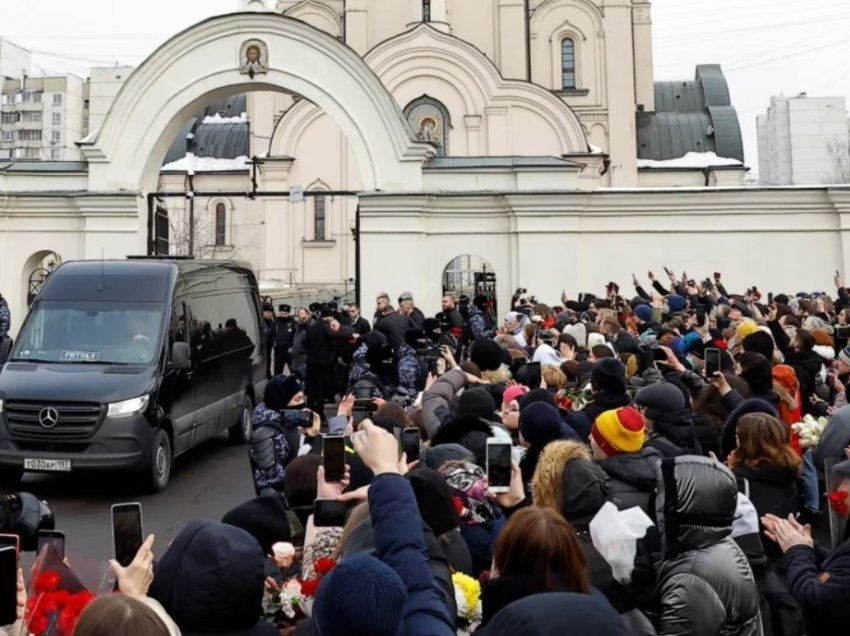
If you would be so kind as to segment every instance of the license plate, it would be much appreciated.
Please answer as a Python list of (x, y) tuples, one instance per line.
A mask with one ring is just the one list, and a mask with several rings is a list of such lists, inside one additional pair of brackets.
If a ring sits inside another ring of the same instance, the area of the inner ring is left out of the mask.
[(24, 469), (34, 471), (59, 472), (71, 472), (71, 461), (62, 459), (24, 459)]

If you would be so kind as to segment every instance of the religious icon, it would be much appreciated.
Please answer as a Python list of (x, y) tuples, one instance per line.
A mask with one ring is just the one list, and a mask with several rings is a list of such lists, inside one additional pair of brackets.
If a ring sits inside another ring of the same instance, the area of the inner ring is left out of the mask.
[(259, 41), (255, 40), (243, 44), (240, 58), (241, 62), (240, 71), (242, 74), (246, 74), (253, 79), (254, 75), (267, 73), (267, 48), (265, 44)]
[(419, 121), (418, 133), (417, 135), (419, 140), (434, 143), (439, 143), (438, 130), (439, 132), (439, 122), (432, 116), (424, 116)]

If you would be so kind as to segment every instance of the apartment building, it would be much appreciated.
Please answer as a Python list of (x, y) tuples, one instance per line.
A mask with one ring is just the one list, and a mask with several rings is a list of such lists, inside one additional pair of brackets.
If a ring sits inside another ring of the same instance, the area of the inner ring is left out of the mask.
[(84, 114), (84, 80), (74, 75), (51, 77), (24, 77), (5, 80), (0, 101), (0, 159), (71, 161), (80, 159), (81, 155), (75, 143), (82, 138)]
[(847, 151), (848, 129), (845, 97), (811, 97), (804, 93), (793, 97), (779, 96), (772, 97), (767, 113), (757, 118), (759, 161), (759, 180), (764, 185), (815, 185), (844, 182), (846, 177), (841, 159), (836, 155)]
[(100, 128), (115, 98), (134, 69), (130, 66), (106, 67), (92, 68), (84, 87), (84, 118), (82, 135), (84, 137)]

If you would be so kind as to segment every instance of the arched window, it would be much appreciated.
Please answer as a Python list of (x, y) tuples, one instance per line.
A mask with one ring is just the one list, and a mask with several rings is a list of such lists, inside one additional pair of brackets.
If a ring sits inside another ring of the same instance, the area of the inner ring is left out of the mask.
[(561, 47), (562, 73), (562, 89), (574, 89), (577, 87), (576, 82), (575, 45), (573, 39), (569, 38), (565, 38), (562, 42)]
[(314, 197), (314, 240), (318, 241), (322, 241), (326, 240), (326, 197), (323, 195), (318, 195)]
[(215, 211), (215, 247), (226, 246), (226, 207), (224, 203), (217, 203)]
[(423, 22), (431, 22), (431, 0), (422, 0), (422, 18)]

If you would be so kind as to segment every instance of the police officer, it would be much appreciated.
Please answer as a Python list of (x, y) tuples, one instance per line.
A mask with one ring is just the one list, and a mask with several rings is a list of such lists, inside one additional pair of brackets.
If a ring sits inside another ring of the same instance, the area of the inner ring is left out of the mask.
[(274, 347), (275, 337), (275, 330), (276, 326), (274, 321), (273, 306), (268, 304), (264, 304), (262, 309), (263, 317), (263, 330), (266, 359), (266, 371), (267, 379), (271, 379), (272, 361), (272, 351)]
[(274, 360), (274, 375), (279, 375), (283, 374), (285, 365), (289, 365), (289, 373), (293, 372), (291, 364), (291, 350), (297, 330), (297, 326), (295, 321), (291, 314), (291, 306), (287, 304), (282, 304), (278, 306), (279, 314), (275, 321)]

